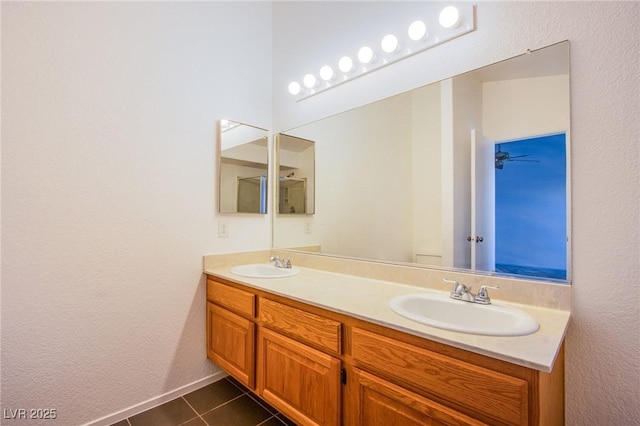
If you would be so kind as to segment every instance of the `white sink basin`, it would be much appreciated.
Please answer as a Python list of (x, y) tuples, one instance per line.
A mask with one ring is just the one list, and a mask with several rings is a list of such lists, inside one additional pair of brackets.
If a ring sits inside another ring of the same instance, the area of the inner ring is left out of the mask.
[(532, 316), (521, 310), (513, 307), (497, 304), (483, 305), (451, 299), (448, 295), (413, 294), (396, 297), (389, 302), (390, 308), (398, 314), (415, 321), (438, 328), (472, 334), (496, 336), (520, 336), (535, 333), (539, 328), (539, 324)]
[(255, 278), (280, 278), (293, 276), (301, 271), (297, 268), (279, 268), (269, 264), (246, 264), (232, 267), (230, 271), (233, 274), (244, 277)]

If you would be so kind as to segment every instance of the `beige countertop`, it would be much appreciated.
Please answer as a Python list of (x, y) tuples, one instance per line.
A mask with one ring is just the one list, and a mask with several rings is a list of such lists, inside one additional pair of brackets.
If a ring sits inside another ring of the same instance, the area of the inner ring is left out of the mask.
[(358, 318), (367, 321), (455, 347), (545, 372), (550, 372), (563, 341), (571, 314), (568, 310), (552, 309), (495, 300), (493, 304), (503, 304), (516, 307), (532, 315), (540, 324), (539, 330), (531, 335), (511, 337), (500, 337), (476, 335), (450, 331), (421, 324), (403, 317), (391, 310), (387, 303), (394, 297), (407, 294), (430, 293), (443, 294), (443, 291), (386, 281), (295, 266), (300, 269), (300, 273), (291, 277), (283, 278), (250, 278), (240, 277), (231, 273), (229, 264), (222, 266), (205, 266), (204, 270), (206, 274), (232, 281), (332, 311)]

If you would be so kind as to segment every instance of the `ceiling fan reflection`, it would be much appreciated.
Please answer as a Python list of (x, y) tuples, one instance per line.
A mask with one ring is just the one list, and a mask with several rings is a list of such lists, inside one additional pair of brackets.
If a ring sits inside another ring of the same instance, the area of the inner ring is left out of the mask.
[(540, 160), (522, 159), (523, 157), (527, 157), (532, 154), (526, 154), (514, 156), (511, 156), (509, 152), (501, 151), (500, 144), (497, 144), (498, 150), (495, 154), (495, 168), (501, 170), (504, 168), (504, 163), (508, 161), (533, 162), (540, 162)]

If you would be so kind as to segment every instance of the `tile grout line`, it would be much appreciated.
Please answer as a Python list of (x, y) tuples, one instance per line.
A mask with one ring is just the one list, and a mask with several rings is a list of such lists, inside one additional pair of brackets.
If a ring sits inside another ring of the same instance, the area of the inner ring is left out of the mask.
[(270, 409), (263, 405), (266, 403), (263, 401), (258, 397), (254, 397), (254, 395), (248, 393), (247, 396), (251, 399), (261, 407), (274, 416), (275, 416), (281, 413), (274, 407), (270, 407), (277, 412), (276, 413), (272, 413)]
[[(278, 412), (275, 414), (271, 413), (271, 410), (267, 409), (260, 400), (256, 399), (253, 395), (251, 391), (246, 390), (238, 384), (231, 380), (226, 377), (222, 379), (232, 384), (236, 388), (242, 392), (235, 397), (228, 400), (200, 414), (189, 402), (183, 395), (179, 397), (192, 409), (195, 414), (195, 416), (177, 425), (178, 426), (184, 425), (192, 421), (196, 418), (199, 418), (205, 425), (210, 426), (202, 416), (246, 395), (253, 401), (268, 412), (272, 416), (259, 424), (262, 424), (275, 417), (282, 423), (281, 419), (277, 418)], [(126, 419), (128, 426), (133, 426), (128, 417)]]
[(229, 376), (228, 376), (223, 379), (230, 383), (245, 394), (249, 394), (250, 392), (251, 391), (246, 390), (238, 384), (233, 381), (228, 379)]
[(215, 410), (238, 398), (248, 393), (242, 389), (234, 383), (225, 377), (221, 380), (225, 380), (230, 383), (242, 392), (241, 394), (225, 402), (218, 405), (211, 409), (206, 411), (201, 414), (195, 409), (183, 395), (181, 397), (191, 409), (195, 412), (196, 416), (181, 424), (177, 426), (183, 425), (195, 419), (196, 417), (200, 419), (205, 425), (210, 426), (207, 422), (203, 417), (203, 415)]
[(197, 417), (198, 418), (203, 421), (205, 425), (209, 425), (208, 424), (197, 411), (188, 401), (188, 400), (182, 396), (181, 397), (189, 407), (193, 410), (196, 415), (195, 417), (188, 420), (187, 422), (181, 423), (181, 425), (185, 424), (191, 421)]
[[(194, 411), (195, 415), (193, 418), (191, 418), (185, 422), (181, 423), (177, 426), (183, 425), (195, 419), (195, 418), (199, 418), (205, 425), (209, 426), (208, 422), (202, 416), (221, 407), (243, 396), (248, 394), (248, 393), (231, 381), (227, 380), (230, 383), (239, 390), (241, 391), (241, 394), (225, 402), (218, 405), (211, 409), (206, 411), (201, 414), (192, 406), (184, 396), (184, 395), (180, 396), (190, 408)], [(226, 378), (222, 379), (226, 380)]]
[(281, 412), (274, 407), (271, 408), (277, 412), (273, 414), (270, 409), (265, 406), (265, 402), (255, 395), (250, 391), (246, 391), (232, 380), (228, 380), (229, 375), (223, 379), (226, 380), (239, 389), (246, 395), (270, 414), (273, 415), (260, 424), (262, 424), (271, 419), (275, 417), (278, 421), (284, 425), (287, 425), (281, 418), (277, 417), (282, 414), (284, 416)]
[(237, 396), (221, 404), (220, 404), (213, 408), (205, 412), (200, 415), (199, 413), (200, 418), (201, 417), (204, 415), (216, 410), (217, 409), (230, 403), (246, 395), (246, 393), (245, 393)]
[(282, 423), (280, 419), (276, 416), (278, 415), (272, 415), (272, 416), (266, 419), (257, 425), (255, 426), (260, 426), (265, 424), (269, 421), (275, 418), (277, 420)]

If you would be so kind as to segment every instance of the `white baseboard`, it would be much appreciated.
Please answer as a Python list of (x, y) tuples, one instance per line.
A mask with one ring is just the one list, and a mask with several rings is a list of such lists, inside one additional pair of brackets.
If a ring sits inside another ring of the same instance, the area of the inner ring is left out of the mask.
[(181, 396), (220, 380), (228, 375), (225, 371), (221, 370), (211, 375), (171, 391), (130, 407), (123, 410), (87, 423), (81, 426), (108, 426), (145, 411), (177, 398)]

